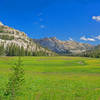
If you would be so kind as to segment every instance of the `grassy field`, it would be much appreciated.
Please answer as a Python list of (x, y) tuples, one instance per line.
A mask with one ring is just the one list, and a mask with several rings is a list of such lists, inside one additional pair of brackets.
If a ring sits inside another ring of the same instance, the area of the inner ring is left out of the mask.
[[(100, 100), (100, 59), (75, 57), (22, 57), (23, 69), (24, 67), (25, 73), (25, 82), (20, 92), (22, 92), (21, 93), (17, 95), (16, 100)], [(7, 82), (10, 73), (10, 69), (17, 60), (19, 58), (15, 57), (0, 57), (0, 96), (4, 95), (3, 94), (3, 91)], [(4, 100), (9, 100), (9, 98), (5, 98)]]

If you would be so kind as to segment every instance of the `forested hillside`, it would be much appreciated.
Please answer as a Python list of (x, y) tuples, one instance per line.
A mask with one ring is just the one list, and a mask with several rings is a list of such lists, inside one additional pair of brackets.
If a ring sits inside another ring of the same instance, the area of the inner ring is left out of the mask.
[(89, 50), (81, 54), (81, 56), (88, 57), (100, 58), (100, 45), (97, 45), (99, 46), (95, 46), (92, 50)]

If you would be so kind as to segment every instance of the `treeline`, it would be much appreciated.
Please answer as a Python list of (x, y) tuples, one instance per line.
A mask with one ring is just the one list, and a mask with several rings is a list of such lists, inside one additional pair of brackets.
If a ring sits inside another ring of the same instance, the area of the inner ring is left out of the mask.
[(22, 45), (21, 47), (17, 45), (13, 44), (8, 45), (5, 49), (4, 44), (1, 44), (0, 47), (0, 56), (47, 56), (50, 54), (45, 51), (40, 51), (36, 50), (35, 52), (32, 51), (27, 48), (28, 49), (24, 49), (24, 48)]
[(89, 50), (91, 51), (87, 51), (81, 54), (81, 56), (86, 57), (91, 57), (96, 58), (100, 58), (100, 50)]
[[(63, 56), (67, 56), (80, 57), (85, 57), (96, 58), (100, 58), (100, 49), (92, 49), (94, 50), (90, 50), (77, 54), (73, 54), (69, 52), (69, 53), (63, 55)], [(62, 54), (61, 53), (61, 55), (62, 55)]]

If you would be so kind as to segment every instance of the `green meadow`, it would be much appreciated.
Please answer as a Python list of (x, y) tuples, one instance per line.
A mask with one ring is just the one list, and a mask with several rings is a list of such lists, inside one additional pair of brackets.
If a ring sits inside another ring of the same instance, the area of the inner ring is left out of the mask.
[[(22, 66), (25, 71), (25, 81), (22, 88), (21, 89), (19, 94), (17, 94), (17, 96), (15, 100), (100, 100), (100, 59), (92, 58), (73, 57), (68, 57), (61, 56), (57, 57), (22, 57), (22, 62), (23, 66)], [(10, 98), (8, 97), (3, 97), (3, 92), (6, 86), (8, 79), (10, 75), (12, 66), (17, 62), (18, 58), (19, 57), (0, 57), (0, 97), (3, 99), (0, 99), (1, 100), (10, 100)]]

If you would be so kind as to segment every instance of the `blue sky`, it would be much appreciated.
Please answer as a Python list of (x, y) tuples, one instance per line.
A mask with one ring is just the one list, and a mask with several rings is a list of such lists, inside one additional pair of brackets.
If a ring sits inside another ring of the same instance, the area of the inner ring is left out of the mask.
[(1, 0), (0, 3), (0, 21), (9, 26), (20, 30), (23, 31), (28, 34), (29, 37), (34, 38), (52, 37), (56, 37), (61, 40), (73, 40), (85, 43), (98, 44), (100, 44), (100, 0)]

